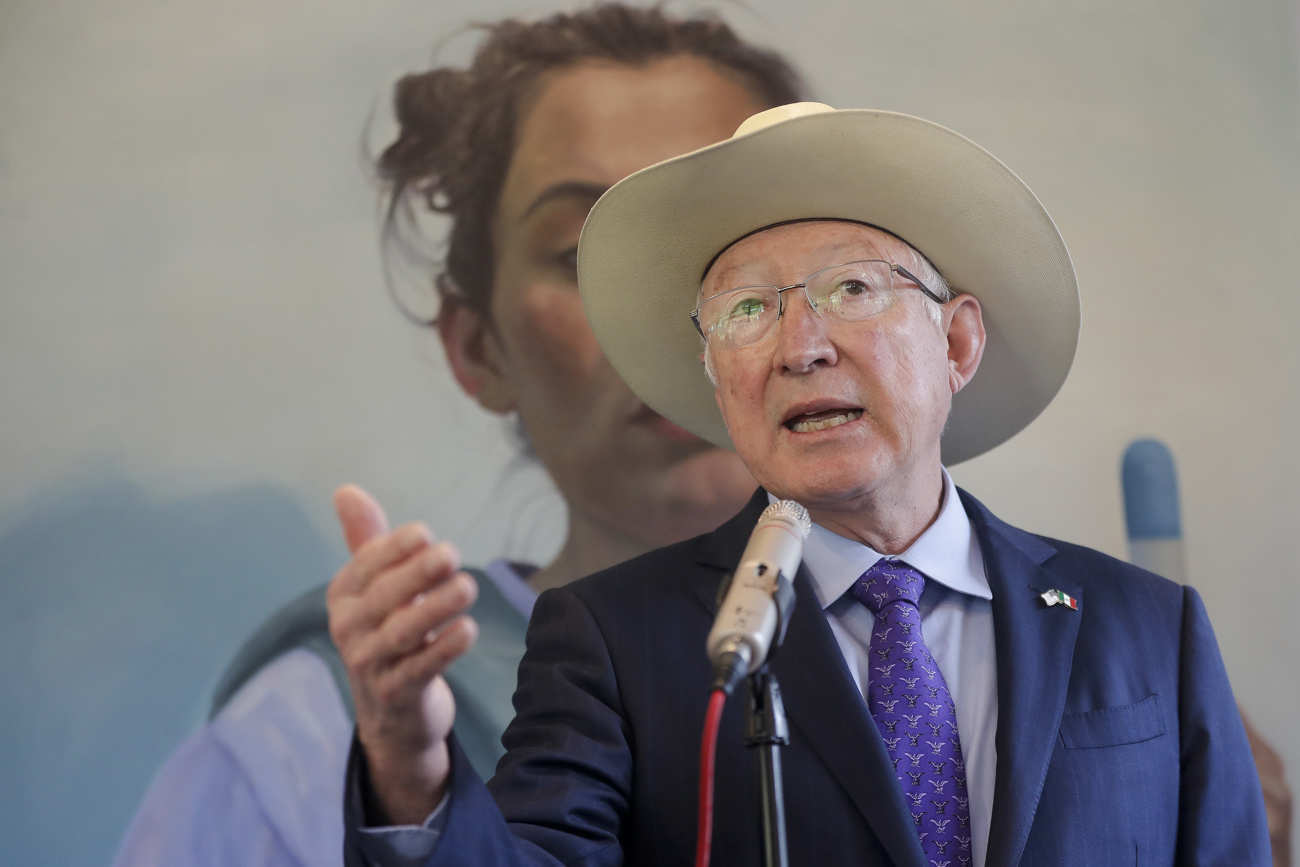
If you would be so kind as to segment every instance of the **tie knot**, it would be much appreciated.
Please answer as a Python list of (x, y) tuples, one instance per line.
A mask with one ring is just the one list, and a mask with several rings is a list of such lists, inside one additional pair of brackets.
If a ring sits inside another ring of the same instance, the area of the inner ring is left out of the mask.
[(925, 585), (925, 578), (921, 573), (902, 562), (881, 558), (860, 577), (853, 587), (854, 596), (876, 615), (887, 605), (901, 599), (916, 605)]

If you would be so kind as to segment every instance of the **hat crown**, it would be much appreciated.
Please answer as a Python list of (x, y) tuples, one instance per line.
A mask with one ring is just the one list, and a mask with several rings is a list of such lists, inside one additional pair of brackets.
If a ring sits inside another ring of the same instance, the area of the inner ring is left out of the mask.
[(784, 121), (806, 116), (828, 112), (835, 112), (834, 108), (826, 104), (815, 102), (799, 102), (779, 106), (762, 111), (747, 118), (737, 129), (732, 138), (738, 138)]

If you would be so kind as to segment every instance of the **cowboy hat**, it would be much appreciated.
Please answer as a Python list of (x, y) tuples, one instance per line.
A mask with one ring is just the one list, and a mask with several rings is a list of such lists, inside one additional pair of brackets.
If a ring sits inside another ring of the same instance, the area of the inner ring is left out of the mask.
[(616, 370), (648, 407), (718, 446), (732, 446), (699, 357), (701, 341), (690, 320), (706, 267), (732, 242), (765, 227), (798, 219), (840, 219), (870, 224), (897, 235), (925, 255), (955, 290), (973, 294), (981, 303), (988, 338), (978, 373), (955, 398), (942, 441), (942, 458), (949, 466), (992, 449), (1023, 429), (1050, 403), (1068, 374), (1077, 346), (1080, 316), (1077, 281), (1069, 254), (1050, 216), (1029, 188), (1001, 162), (973, 142), (941, 126), (906, 114), (867, 110), (838, 110), (816, 103), (799, 103), (767, 110), (748, 119), (730, 139), (645, 168), (611, 187), (592, 208), (582, 231), (578, 254), (578, 276), (583, 303), (593, 331)]

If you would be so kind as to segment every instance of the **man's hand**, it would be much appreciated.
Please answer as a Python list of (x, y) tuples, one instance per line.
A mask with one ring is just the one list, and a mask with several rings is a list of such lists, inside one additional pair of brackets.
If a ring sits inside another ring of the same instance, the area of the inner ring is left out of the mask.
[(335, 491), (334, 503), (352, 558), (332, 579), (327, 594), (331, 634), (347, 670), (356, 708), (358, 735), (370, 769), (372, 824), (420, 824), (438, 804), (447, 788), (450, 760), (446, 740), (455, 716), (453, 697), (441, 673), (473, 645), (478, 626), (465, 613), (477, 598), (477, 585), (469, 575), (459, 571), (459, 555), (449, 543), (434, 543), (427, 527), (410, 523), (390, 533), (382, 507), (360, 487), (349, 485)]

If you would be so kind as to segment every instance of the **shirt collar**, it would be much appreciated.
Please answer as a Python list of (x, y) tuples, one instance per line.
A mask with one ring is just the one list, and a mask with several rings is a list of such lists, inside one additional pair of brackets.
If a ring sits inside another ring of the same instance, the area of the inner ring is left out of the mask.
[[(945, 469), (941, 469), (944, 482), (942, 507), (936, 519), (906, 551), (894, 558), (903, 560), (933, 580), (953, 590), (985, 599), (992, 598), (977, 537), (957, 494), (956, 486)], [(839, 535), (814, 523), (804, 548), (803, 559), (810, 575), (813, 588), (824, 609), (844, 595), (858, 578), (882, 556), (866, 545)], [(775, 498), (769, 493), (769, 501), (776, 502)]]

